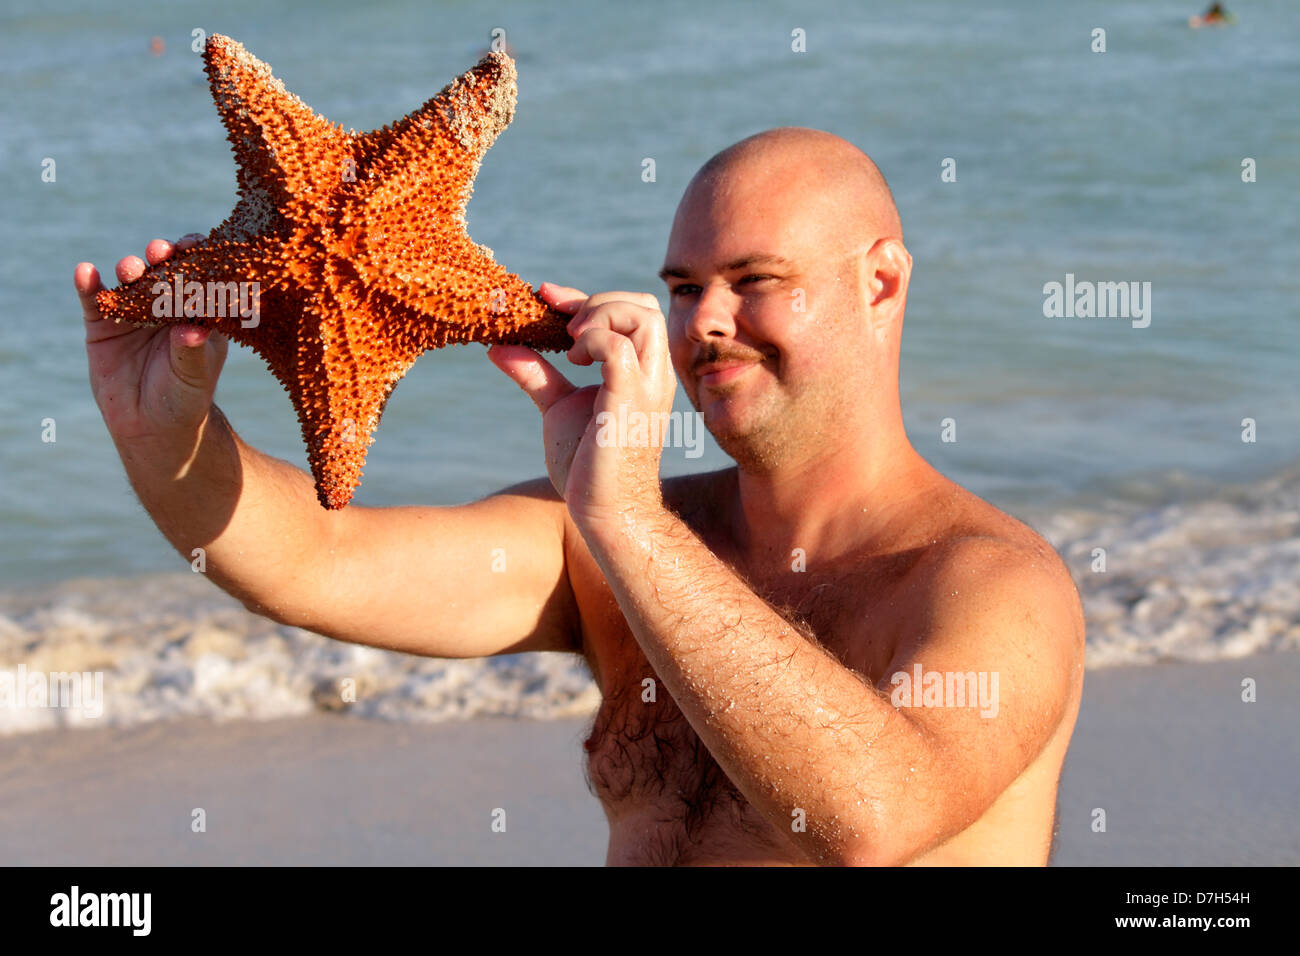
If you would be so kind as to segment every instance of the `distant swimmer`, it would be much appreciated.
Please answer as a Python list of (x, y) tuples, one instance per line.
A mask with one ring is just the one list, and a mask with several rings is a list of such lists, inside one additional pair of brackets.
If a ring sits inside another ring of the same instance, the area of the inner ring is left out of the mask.
[(1221, 26), (1230, 24), (1235, 22), (1236, 17), (1224, 10), (1222, 4), (1216, 2), (1211, 5), (1204, 14), (1189, 18), (1189, 27), (1198, 28), (1206, 26)]

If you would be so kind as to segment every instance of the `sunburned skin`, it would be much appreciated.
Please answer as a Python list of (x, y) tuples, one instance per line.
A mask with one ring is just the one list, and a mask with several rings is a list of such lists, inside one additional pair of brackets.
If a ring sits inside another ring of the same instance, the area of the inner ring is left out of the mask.
[[(586, 656), (605, 696), (585, 741), (588, 786), (604, 807), (611, 830), (607, 862), (612, 865), (813, 865), (801, 850), (753, 808), (725, 774), (664, 689), (629, 630), (591, 556), (581, 546), (570, 557), (570, 574), (586, 631)], [(887, 697), (890, 691), (891, 661), (924, 610), (925, 555), (942, 541), (981, 534), (1013, 543), (1051, 564), (1057, 559), (1031, 530), (940, 478), (937, 492), (950, 498), (935, 544), (896, 543), (892, 550), (817, 573), (792, 573), (787, 565), (747, 578), (771, 603), (805, 626), (849, 666), (861, 672)], [(922, 865), (1044, 865), (1053, 841), (1057, 783), (1079, 704), (1079, 685), (1075, 688), (1047, 745), (981, 817), (960, 833), (909, 863)], [(718, 551), (741, 563), (701, 504), (734, 493), (733, 471), (674, 480), (666, 485), (666, 500), (682, 507), (687, 523)], [(868, 643), (852, 639), (867, 620), (878, 638)], [(655, 700), (647, 701), (646, 678), (654, 680)]]

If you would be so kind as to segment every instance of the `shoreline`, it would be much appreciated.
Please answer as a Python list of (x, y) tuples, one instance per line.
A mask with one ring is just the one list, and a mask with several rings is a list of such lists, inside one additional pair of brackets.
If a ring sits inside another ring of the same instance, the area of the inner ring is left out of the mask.
[[(498, 718), (416, 725), (319, 714), (303, 718), (218, 723), (195, 718), (124, 728), (46, 731), (0, 739), (0, 862), (15, 865), (603, 865), (608, 835), (603, 812), (585, 785), (581, 740), (589, 719), (519, 720)], [(1278, 653), (1203, 664), (1175, 663), (1087, 671), (1082, 706), (1061, 780), (1054, 865), (1293, 865), (1300, 860), (1300, 747), (1293, 733), (1300, 724), (1300, 654)], [(1257, 702), (1242, 702), (1242, 679), (1255, 679)], [(1093, 832), (1094, 808), (1106, 810), (1106, 832)], [(505, 832), (492, 832), (494, 810), (505, 810)], [(191, 830), (196, 808), (204, 813), (206, 832)]]

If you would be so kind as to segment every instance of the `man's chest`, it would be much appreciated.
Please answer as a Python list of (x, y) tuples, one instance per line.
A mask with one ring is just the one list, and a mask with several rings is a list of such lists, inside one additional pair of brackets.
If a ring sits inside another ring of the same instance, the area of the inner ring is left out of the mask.
[[(705, 832), (747, 833), (754, 840), (772, 836), (769, 825), (750, 807), (706, 748), (647, 659), (594, 564), (575, 591), (582, 614), (584, 650), (604, 697), (585, 743), (590, 787), (612, 815), (652, 812), (673, 833), (689, 843)], [(811, 631), (819, 643), (845, 665), (880, 681), (906, 628), (908, 600), (903, 582), (915, 558), (895, 558), (829, 567), (793, 562), (789, 569), (737, 567), (745, 581), (780, 613)]]
[[(878, 682), (900, 644), (912, 637), (925, 616), (910, 574), (920, 556), (915, 551), (817, 566), (796, 555), (788, 567), (729, 562), (744, 582), (782, 616), (814, 635), (817, 642), (845, 665)], [(611, 697), (628, 683), (659, 682), (594, 561), (574, 583), (582, 624), (584, 653), (603, 692)]]

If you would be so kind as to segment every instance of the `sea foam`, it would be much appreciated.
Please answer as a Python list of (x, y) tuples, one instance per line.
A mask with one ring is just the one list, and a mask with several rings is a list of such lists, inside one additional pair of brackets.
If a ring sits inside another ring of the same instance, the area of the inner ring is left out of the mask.
[[(190, 715), (224, 720), (292, 717), (322, 710), (402, 722), (436, 722), (490, 716), (537, 719), (591, 714), (600, 699), (582, 657), (555, 653), (514, 655), (480, 660), (438, 660), (338, 642), (253, 615), (199, 574), (183, 572), (126, 578), (76, 579), (41, 589), (0, 592), (0, 670), (52, 673), (104, 673), (102, 717), (89, 717), (74, 708), (36, 707), (0, 708), (0, 735), (65, 726), (126, 726)], [(1088, 625), (1087, 666), (1144, 665), (1166, 660), (1214, 661), (1267, 652), (1300, 650), (1300, 471), (1291, 471), (1254, 484), (1222, 489), (1210, 497), (1146, 507), (1120, 503), (1023, 515), (1061, 552), (1079, 588)], [(1098, 548), (1105, 553), (1105, 570), (1096, 570)]]

